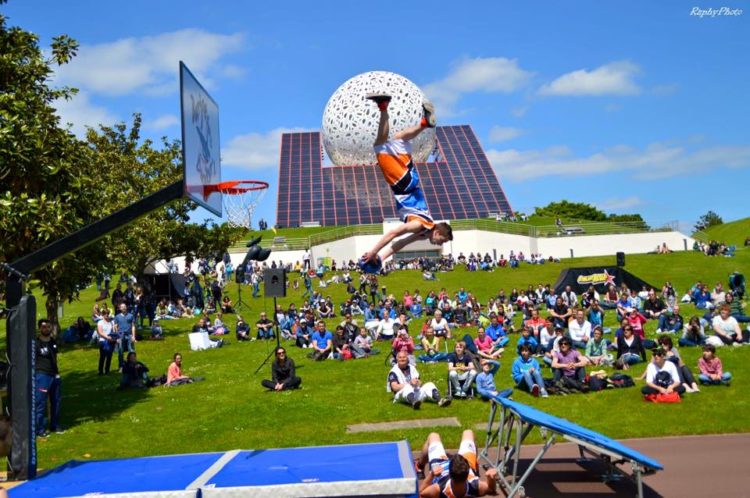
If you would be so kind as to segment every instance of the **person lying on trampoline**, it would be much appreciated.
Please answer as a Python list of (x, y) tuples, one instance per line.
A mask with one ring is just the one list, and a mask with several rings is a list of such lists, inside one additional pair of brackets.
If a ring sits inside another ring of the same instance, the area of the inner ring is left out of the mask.
[[(392, 96), (382, 93), (369, 94), (366, 98), (375, 102), (380, 110), (380, 118), (377, 136), (374, 144), (374, 148), (380, 168), (394, 195), (397, 209), (404, 224), (386, 233), (371, 250), (363, 254), (361, 264), (374, 264), (378, 269), (383, 261), (409, 244), (420, 239), (428, 239), (433, 244), (439, 246), (453, 239), (451, 226), (445, 222), (435, 223), (431, 216), (422, 190), (419, 184), (419, 177), (412, 160), (412, 152), (411, 140), (415, 139), (423, 130), (435, 127), (436, 121), (433, 103), (425, 100), (423, 104), (423, 116), (419, 124), (399, 131), (389, 140), (390, 127), (388, 109)], [(391, 244), (393, 240), (404, 235), (408, 235)]]
[(496, 494), (497, 471), (493, 468), (487, 469), (485, 479), (479, 479), (477, 452), (474, 433), (470, 429), (462, 432), (462, 439), (457, 453), (449, 458), (441, 441), (439, 433), (430, 433), (424, 445), (420, 457), (416, 463), (419, 469), (424, 469), (425, 476), (420, 484), (419, 493), (419, 498), (457, 498), (481, 496), (488, 494)]

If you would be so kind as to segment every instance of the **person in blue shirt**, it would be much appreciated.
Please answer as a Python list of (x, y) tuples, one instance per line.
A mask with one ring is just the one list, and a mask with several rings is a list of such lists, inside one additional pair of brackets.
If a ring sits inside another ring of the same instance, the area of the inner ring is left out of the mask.
[(421, 303), (417, 302), (414, 302), (411, 307), (410, 310), (411, 313), (414, 318), (420, 318), (422, 315), (422, 307)]
[(462, 304), (466, 302), (468, 298), (468, 294), (464, 289), (462, 286), (457, 294), (458, 301)]
[(493, 398), (499, 394), (494, 381), (494, 375), (499, 368), (500, 364), (499, 362), (492, 360), (484, 360), (482, 363), (482, 372), (477, 375), (476, 379), (476, 385), (477, 391), (482, 398), (489, 399)]
[(119, 304), (119, 313), (115, 316), (114, 323), (114, 332), (118, 334), (119, 342), (117, 348), (119, 368), (122, 369), (124, 362), (124, 353), (135, 352), (135, 343), (137, 342), (135, 320), (133, 314), (128, 311), (128, 306), (124, 303)]
[(545, 388), (543, 379), (540, 372), (540, 366), (537, 360), (531, 356), (531, 348), (527, 345), (523, 345), (520, 351), (521, 355), (514, 362), (512, 366), (512, 376), (518, 388), (529, 391), (533, 396), (537, 397), (541, 394), (542, 397), (549, 397)]
[(521, 348), (525, 345), (529, 347), (533, 354), (539, 354), (543, 352), (543, 350), (536, 339), (533, 334), (533, 327), (529, 326), (530, 327), (524, 327), (521, 331), (521, 336), (518, 341), (517, 347), (517, 351), (520, 356), (521, 352)]
[(598, 301), (593, 301), (588, 309), (587, 318), (590, 323), (591, 323), (592, 327), (601, 326), (603, 327), (604, 321), (604, 311), (600, 306)]
[(491, 323), (485, 329), (485, 333), (491, 338), (493, 342), (494, 348), (498, 348), (506, 346), (508, 344), (509, 340), (502, 326), (499, 322), (497, 314), (493, 313), (491, 315)]
[(331, 332), (326, 330), (325, 322), (321, 320), (316, 323), (316, 331), (313, 333), (311, 342), (314, 350), (311, 357), (316, 360), (325, 360), (331, 355), (333, 347), (333, 336)]

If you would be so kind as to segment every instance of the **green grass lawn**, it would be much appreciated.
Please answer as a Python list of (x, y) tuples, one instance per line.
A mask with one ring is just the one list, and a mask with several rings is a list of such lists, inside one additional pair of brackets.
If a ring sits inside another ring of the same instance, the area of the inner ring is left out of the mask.
[[(165, 341), (141, 341), (137, 346), (139, 357), (157, 376), (165, 371), (174, 352), (183, 352), (186, 374), (206, 377), (204, 382), (172, 388), (157, 388), (146, 391), (115, 391), (120, 377), (115, 373), (103, 378), (96, 375), (98, 351), (87, 346), (66, 345), (60, 358), (63, 380), (62, 422), (68, 432), (39, 441), (39, 460), (41, 468), (50, 468), (71, 459), (126, 457), (144, 455), (347, 443), (407, 439), (416, 449), (430, 430), (420, 429), (387, 432), (347, 434), (346, 425), (358, 423), (455, 416), (465, 429), (486, 421), (490, 405), (478, 400), (456, 401), (444, 410), (428, 402), (417, 412), (404, 405), (394, 405), (384, 387), (387, 373), (383, 354), (359, 361), (315, 363), (305, 358), (302, 350), (287, 345), (303, 380), (303, 390), (270, 394), (260, 387), (260, 379), (270, 376), (270, 367), (266, 364), (257, 375), (253, 373), (276, 343), (270, 342), (237, 343), (231, 334), (230, 344), (221, 349), (198, 352), (189, 351), (187, 333), (194, 320), (164, 321)], [(726, 369), (736, 376), (731, 388), (704, 388), (702, 393), (687, 396), (680, 405), (656, 405), (643, 402), (638, 388), (536, 400), (519, 392), (516, 399), (617, 438), (689, 434), (750, 432), (750, 394), (750, 347), (719, 350)], [(419, 289), (424, 296), (430, 290), (467, 288), (484, 302), (501, 289), (524, 288), (529, 284), (554, 283), (560, 271), (567, 267), (614, 264), (614, 256), (565, 260), (563, 264), (523, 265), (518, 269), (468, 273), (462, 269), (440, 274), (438, 282), (424, 282), (417, 271), (396, 272), (380, 280), (393, 295), (402, 296), (405, 289)], [(670, 279), (680, 293), (697, 280), (725, 283), (730, 272), (750, 270), (750, 250), (742, 248), (735, 258), (711, 258), (693, 252), (664, 255), (627, 255), (627, 269), (657, 287)], [(63, 324), (70, 324), (79, 314), (89, 319), (96, 290), (89, 288), (81, 292), (81, 300), (65, 306)], [(253, 323), (262, 309), (271, 314), (273, 299), (252, 299), (247, 289), (242, 294), (251, 309), (242, 314)], [(434, 380), (441, 389), (446, 389), (447, 364), (418, 366), (423, 379)], [(495, 380), (500, 388), (511, 387), (510, 368), (514, 355), (509, 347)], [(345, 297), (344, 285), (334, 285), (322, 290), (338, 303)], [(681, 353), (688, 364), (694, 367), (700, 351), (686, 348)], [(457, 441), (461, 430), (457, 428), (440, 429), (447, 441)], [(300, 303), (301, 291), (290, 291), (291, 296), (278, 301), (285, 306), (292, 301)], [(236, 302), (236, 284), (231, 283), (227, 290)], [(614, 312), (608, 312), (606, 326), (614, 326)], [(644, 364), (629, 371), (636, 377), (644, 370)], [(695, 313), (689, 306), (682, 309), (686, 319)], [(656, 323), (648, 323), (647, 332), (653, 337)], [(415, 336), (421, 321), (411, 328)], [(233, 325), (234, 316), (224, 319)], [(480, 445), (485, 435), (478, 435)]]
[(723, 242), (729, 245), (743, 246), (746, 238), (750, 236), (750, 217), (731, 222), (725, 223), (711, 227), (705, 231), (708, 240), (715, 240)]

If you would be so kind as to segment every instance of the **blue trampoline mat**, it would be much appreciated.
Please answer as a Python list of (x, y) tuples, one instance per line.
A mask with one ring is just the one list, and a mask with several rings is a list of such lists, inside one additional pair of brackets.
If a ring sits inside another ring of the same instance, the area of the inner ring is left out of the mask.
[(230, 461), (205, 484), (210, 487), (235, 487), (248, 485), (248, 476), (252, 476), (252, 485), (257, 486), (278, 485), (296, 483), (338, 482), (368, 480), (388, 480), (405, 478), (416, 478), (408, 445), (389, 443), (370, 444), (247, 451), (242, 451)]
[(518, 414), (522, 419), (535, 425), (546, 427), (561, 434), (574, 437), (628, 458), (648, 468), (659, 470), (663, 470), (663, 466), (657, 461), (638, 452), (627, 446), (600, 433), (587, 429), (567, 420), (542, 412), (532, 407), (504, 398), (495, 398), (496, 402)]
[(12, 498), (27, 498), (77, 497), (87, 495), (113, 495), (128, 496), (138, 493), (144, 497), (197, 498), (201, 492), (220, 493), (223, 487), (237, 489), (232, 496), (254, 496), (253, 489), (262, 486), (295, 485), (298, 489), (332, 483), (339, 489), (361, 491), (357, 482), (368, 481), (372, 487), (371, 497), (381, 494), (391, 496), (416, 496), (417, 479), (408, 442), (396, 442), (282, 449), (252, 450), (95, 461), (71, 461), (9, 491)]
[[(66, 496), (79, 496), (92, 493), (106, 494), (150, 492), (163, 492), (184, 490), (207, 469), (217, 461), (224, 453), (212, 453), (145, 457), (139, 458), (92, 461), (71, 461), (44, 474), (35, 480), (29, 481), (10, 490), (10, 496), (14, 498), (48, 498)], [(188, 492), (183, 496), (197, 496), (197, 491)]]

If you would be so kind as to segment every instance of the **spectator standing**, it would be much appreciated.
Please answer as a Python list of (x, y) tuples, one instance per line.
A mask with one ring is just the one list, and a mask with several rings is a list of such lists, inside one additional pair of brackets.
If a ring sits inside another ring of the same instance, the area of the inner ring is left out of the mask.
[(101, 311), (101, 319), (97, 324), (97, 329), (99, 352), (98, 375), (104, 375), (109, 374), (110, 370), (113, 353), (117, 345), (117, 334), (115, 333), (109, 310), (105, 308)]
[(127, 304), (121, 303), (119, 306), (119, 311), (114, 320), (114, 327), (115, 331), (118, 336), (118, 345), (117, 349), (118, 355), (118, 367), (121, 372), (124, 362), (124, 352), (135, 352), (135, 345), (137, 341), (135, 320), (133, 314), (129, 312)]
[(61, 400), (62, 396), (61, 389), (62, 384), (57, 361), (58, 347), (56, 339), (52, 335), (52, 326), (48, 320), (44, 319), (38, 321), (39, 334), (34, 342), (36, 362), (35, 379), (36, 394), (35, 401), (36, 436), (44, 438), (49, 434), (46, 430), (47, 424), (46, 416), (48, 401), (50, 406), (50, 413), (49, 428), (51, 432), (60, 433), (64, 432), (59, 424)]

